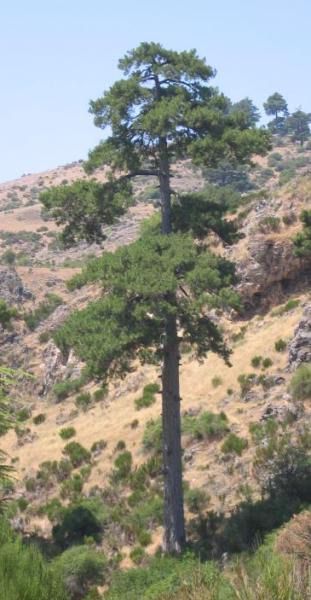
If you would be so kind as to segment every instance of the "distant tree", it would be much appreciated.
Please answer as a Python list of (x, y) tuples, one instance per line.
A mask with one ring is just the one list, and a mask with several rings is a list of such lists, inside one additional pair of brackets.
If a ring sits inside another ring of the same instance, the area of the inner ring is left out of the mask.
[(301, 110), (298, 110), (293, 113), (287, 118), (286, 123), (288, 131), (291, 135), (292, 140), (301, 144), (301, 146), (310, 138), (311, 132), (310, 134), (311, 113), (306, 113)]
[(277, 92), (270, 96), (264, 104), (264, 110), (268, 116), (272, 116), (275, 118), (267, 124), (272, 133), (277, 133), (281, 135), (286, 133), (285, 122), (288, 115), (288, 106), (286, 101), (282, 95)]
[(207, 232), (217, 227), (227, 208), (219, 211), (216, 220), (206, 197), (192, 195), (178, 194), (173, 191), (172, 163), (179, 159), (191, 158), (195, 164), (208, 167), (217, 166), (225, 157), (233, 164), (248, 163), (253, 153), (264, 154), (269, 146), (269, 134), (264, 130), (249, 127), (239, 113), (230, 113), (230, 101), (208, 83), (215, 73), (193, 50), (177, 53), (154, 43), (143, 43), (118, 62), (125, 76), (118, 81), (101, 97), (91, 102), (90, 109), (96, 126), (111, 131), (110, 136), (91, 152), (86, 167), (89, 173), (105, 164), (109, 168), (108, 180), (96, 194), (83, 193), (81, 211), (79, 190), (66, 185), (59, 192), (53, 188), (41, 196), (51, 215), (64, 224), (64, 239), (71, 242), (80, 239), (99, 239), (105, 218), (104, 208), (113, 206), (112, 201), (123, 209), (133, 200), (131, 180), (138, 176), (157, 178), (160, 192), (161, 223), (157, 232), (148, 235), (131, 245), (90, 264), (85, 274), (76, 283), (97, 279), (101, 279), (106, 292), (101, 300), (92, 304), (82, 312), (72, 316), (56, 338), (65, 351), (73, 346), (93, 372), (104, 377), (124, 374), (136, 359), (162, 364), (163, 475), (164, 479), (164, 547), (167, 552), (180, 552), (185, 542), (182, 479), (179, 373), (180, 345), (182, 339), (191, 343), (199, 356), (204, 356), (210, 349), (228, 359), (228, 351), (218, 328), (208, 315), (207, 306), (236, 306), (236, 297), (230, 289), (233, 278), (233, 268), (226, 261), (207, 252), (205, 247), (194, 243), (188, 233), (182, 233), (191, 204), (195, 210), (197, 200), (201, 204)]
[(247, 97), (237, 102), (232, 104), (231, 111), (233, 113), (239, 113), (243, 116), (248, 127), (254, 127), (260, 119), (260, 113), (258, 108), (254, 104), (250, 98)]
[(304, 210), (302, 213), (300, 218), (303, 224), (303, 230), (297, 234), (294, 240), (294, 251), (296, 256), (303, 257), (311, 257), (311, 210)]

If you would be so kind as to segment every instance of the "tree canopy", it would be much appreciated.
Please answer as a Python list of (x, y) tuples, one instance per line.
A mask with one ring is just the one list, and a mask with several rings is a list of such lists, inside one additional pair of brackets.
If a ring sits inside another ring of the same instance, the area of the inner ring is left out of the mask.
[(293, 141), (298, 142), (302, 145), (310, 138), (311, 132), (310, 134), (311, 113), (306, 113), (301, 110), (297, 110), (289, 116), (286, 122), (288, 131), (290, 134)]

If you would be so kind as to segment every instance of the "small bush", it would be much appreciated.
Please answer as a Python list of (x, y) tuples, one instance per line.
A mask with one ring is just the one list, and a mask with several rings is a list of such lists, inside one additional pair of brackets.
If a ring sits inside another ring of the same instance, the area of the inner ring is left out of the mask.
[(143, 448), (147, 451), (153, 451), (157, 453), (161, 451), (162, 447), (162, 424), (160, 418), (156, 420), (152, 419), (147, 422), (146, 426), (144, 431), (142, 445), (143, 443)]
[(242, 396), (246, 395), (246, 393), (250, 391), (256, 381), (256, 375), (255, 373), (252, 373), (248, 374), (240, 374), (238, 377), (238, 381), (240, 385)]
[(124, 440), (119, 440), (116, 445), (115, 450), (115, 452), (119, 452), (125, 450), (126, 446), (126, 444)]
[(75, 546), (66, 550), (58, 557), (54, 561), (54, 568), (64, 582), (68, 593), (72, 599), (77, 598), (85, 598), (85, 596), (92, 586), (99, 585), (104, 583), (104, 576), (107, 570), (108, 562), (104, 554), (86, 546)]
[(160, 390), (160, 386), (156, 383), (153, 383), (146, 385), (143, 390), (143, 393), (141, 397), (136, 399), (135, 402), (136, 409), (139, 410), (143, 408), (148, 407), (155, 403), (156, 402), (156, 398), (155, 394), (157, 394)]
[(287, 303), (278, 308), (271, 311), (271, 316), (281, 316), (294, 309), (298, 307), (300, 303), (300, 300), (296, 299), (290, 299)]
[(214, 376), (211, 382), (213, 387), (216, 388), (222, 385), (223, 381), (221, 377), (219, 376)]
[(50, 332), (49, 331), (45, 331), (41, 333), (40, 332), (39, 338), (39, 342), (43, 344), (48, 342), (51, 336)]
[(138, 427), (139, 423), (138, 419), (134, 419), (131, 423), (130, 425), (132, 429), (136, 429)]
[(53, 392), (55, 395), (58, 401), (60, 401), (65, 399), (69, 396), (75, 392), (79, 390), (83, 382), (81, 378), (74, 380), (67, 380), (56, 383), (53, 388)]
[(64, 480), (61, 486), (60, 491), (60, 495), (62, 499), (67, 499), (76, 500), (80, 498), (81, 493), (83, 489), (84, 481), (80, 474), (75, 473), (68, 479)]
[(185, 491), (184, 498), (185, 496), (185, 502), (189, 511), (193, 513), (200, 513), (206, 506), (209, 499), (208, 495), (206, 493), (203, 489), (197, 488), (193, 488)]
[(263, 359), (262, 363), (262, 367), (265, 369), (266, 369), (272, 366), (273, 365), (273, 361), (268, 357), (267, 357)]
[(116, 482), (127, 478), (130, 474), (132, 466), (132, 456), (129, 451), (125, 451), (118, 456), (114, 462), (114, 469), (112, 472), (112, 480)]
[(107, 395), (108, 391), (108, 387), (107, 386), (103, 386), (94, 391), (93, 396), (94, 401), (97, 402), (98, 402), (104, 399)]
[(68, 455), (72, 464), (75, 468), (81, 466), (84, 462), (88, 462), (90, 460), (91, 456), (90, 452), (79, 443), (74, 441), (72, 441), (66, 445), (63, 451), (64, 454)]
[(107, 442), (103, 439), (96, 441), (92, 444), (91, 448), (91, 452), (96, 452), (100, 450), (104, 450), (107, 446)]
[(223, 443), (221, 449), (223, 453), (228, 454), (236, 454), (240, 457), (244, 449), (246, 449), (248, 445), (248, 441), (244, 438), (242, 438), (233, 433), (230, 433), (226, 438)]
[(262, 356), (254, 356), (251, 360), (251, 364), (254, 368), (258, 368), (261, 364), (262, 360)]
[(282, 352), (286, 349), (287, 345), (287, 344), (284, 340), (280, 338), (275, 343), (275, 350), (278, 352)]
[(46, 419), (46, 415), (44, 413), (40, 413), (33, 418), (33, 423), (36, 425), (42, 424)]
[(130, 553), (130, 557), (134, 564), (139, 565), (143, 562), (143, 560), (145, 557), (145, 552), (143, 548), (139, 546), (134, 548), (133, 548)]
[(41, 302), (37, 308), (24, 315), (24, 320), (28, 327), (31, 331), (35, 330), (40, 323), (44, 320), (48, 318), (55, 310), (59, 306), (63, 303), (62, 298), (53, 293), (47, 293), (45, 296), (45, 300)]
[(64, 440), (70, 439), (72, 437), (76, 435), (76, 431), (74, 427), (65, 427), (67, 428), (62, 428), (59, 432), (60, 437)]
[(290, 384), (290, 388), (293, 396), (295, 400), (304, 400), (311, 399), (311, 364), (301, 364), (297, 369), (293, 376)]
[(24, 407), (24, 408), (21, 409), (17, 411), (16, 416), (17, 420), (20, 422), (24, 422), (30, 418), (31, 414), (31, 412), (29, 408)]
[(206, 411), (197, 417), (187, 416), (184, 418), (182, 428), (184, 433), (188, 434), (193, 438), (198, 440), (209, 439), (207, 440), (220, 439), (228, 432), (228, 419), (224, 412), (216, 414)]
[(75, 400), (75, 403), (77, 407), (83, 409), (81, 410), (86, 411), (89, 407), (92, 401), (91, 394), (87, 392), (86, 392), (78, 395)]
[(258, 227), (260, 232), (265, 233), (271, 232), (275, 232), (279, 231), (280, 227), (280, 220), (278, 217), (272, 216), (267, 216), (260, 220)]

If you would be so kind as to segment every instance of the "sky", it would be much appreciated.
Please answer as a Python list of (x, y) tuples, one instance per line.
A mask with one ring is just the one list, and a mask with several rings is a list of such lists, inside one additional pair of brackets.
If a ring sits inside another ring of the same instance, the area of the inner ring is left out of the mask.
[(195, 48), (218, 71), (214, 84), (234, 101), (249, 96), (262, 111), (262, 104), (271, 93), (278, 91), (284, 95), (292, 112), (298, 107), (311, 112), (311, 81), (310, 74), (311, 42), (310, 30), (311, 18), (311, 0), (61, 0), (3, 0), (0, 4), (0, 79), (1, 83), (0, 104), (0, 182), (19, 177), (25, 173), (34, 173), (85, 158), (88, 152), (103, 136), (103, 132), (94, 126), (88, 110), (89, 100), (98, 98), (121, 74), (117, 68), (118, 59), (142, 41), (156, 41), (169, 48), (179, 50)]

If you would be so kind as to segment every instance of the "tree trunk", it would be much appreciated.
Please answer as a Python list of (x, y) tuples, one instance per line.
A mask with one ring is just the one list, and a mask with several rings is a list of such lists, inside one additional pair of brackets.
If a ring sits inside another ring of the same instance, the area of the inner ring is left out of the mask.
[(164, 344), (164, 354), (162, 374), (162, 407), (163, 443), (164, 501), (164, 525), (165, 529), (163, 542), (164, 550), (169, 553), (180, 553), (185, 543), (185, 533), (183, 503), (181, 444), (180, 392), (179, 387), (179, 344), (176, 325), (176, 319), (173, 315), (167, 320), (166, 329), (166, 340)]
[[(177, 329), (176, 317), (172, 315), (167, 317), (165, 329), (165, 338), (163, 352), (162, 383), (162, 415), (163, 437), (163, 463), (164, 485), (164, 533), (163, 546), (165, 551), (169, 553), (180, 553), (185, 543), (185, 531), (183, 501), (182, 474), (181, 445), (181, 425), (179, 379), (179, 343)], [(172, 230), (171, 217), (171, 201), (169, 164), (166, 138), (160, 138), (160, 171), (159, 178), (161, 198), (162, 226), (162, 233), (166, 235), (170, 234)], [(175, 304), (175, 296), (171, 302)]]

